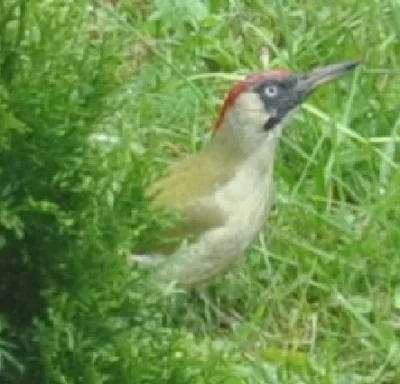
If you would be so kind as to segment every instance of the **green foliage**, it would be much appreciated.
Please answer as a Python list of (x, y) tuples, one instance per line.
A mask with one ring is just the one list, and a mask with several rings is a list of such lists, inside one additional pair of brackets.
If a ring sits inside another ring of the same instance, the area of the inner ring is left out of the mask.
[[(3, 6), (2, 14), (7, 14), (1, 29), (1, 123), (0, 183), (2, 199), (0, 205), (0, 267), (1, 271), (0, 299), (6, 324), (4, 334), (20, 346), (16, 354), (32, 353), (36, 355), (35, 364), (40, 366), (41, 347), (31, 323), (35, 318), (52, 320), (50, 311), (53, 305), (58, 306), (66, 293), (73, 298), (66, 306), (81, 306), (95, 290), (102, 297), (102, 290), (110, 288), (102, 285), (108, 280), (121, 278), (112, 268), (121, 253), (128, 252), (135, 242), (141, 217), (134, 212), (140, 208), (142, 191), (141, 170), (144, 166), (130, 148), (117, 146), (107, 153), (91, 144), (91, 137), (105, 120), (115, 113), (118, 104), (110, 97), (122, 87), (115, 76), (120, 63), (118, 36), (108, 32), (98, 39), (94, 39), (89, 28), (97, 20), (84, 2), (67, 5), (38, 3), (10, 2)], [(114, 175), (114, 169), (120, 165), (122, 159), (131, 163)], [(68, 29), (75, 39), (65, 40)], [(61, 311), (55, 315), (63, 319), (67, 314)], [(93, 309), (93, 315), (102, 310), (100, 306)], [(70, 320), (73, 327), (74, 315)]]
[[(7, 0), (0, 2), (0, 377), (1, 383), (287, 383), (396, 383), (399, 376), (399, 297), (400, 199), (398, 89), (400, 8), (395, 1), (339, 1), (332, 5), (322, 1), (161, 1), (39, 1)], [(193, 294), (162, 297), (145, 286), (144, 272), (126, 266), (126, 254), (159, 238), (169, 218), (148, 211), (144, 187), (180, 153), (197, 149), (207, 139), (217, 108), (234, 78), (259, 68), (258, 48), (266, 43), (270, 48), (272, 66), (303, 70), (315, 64), (361, 56), (365, 64), (357, 72), (316, 93), (285, 134), (277, 164), (277, 209), (270, 217), (266, 232), (237, 270), (208, 287), (206, 303)]]

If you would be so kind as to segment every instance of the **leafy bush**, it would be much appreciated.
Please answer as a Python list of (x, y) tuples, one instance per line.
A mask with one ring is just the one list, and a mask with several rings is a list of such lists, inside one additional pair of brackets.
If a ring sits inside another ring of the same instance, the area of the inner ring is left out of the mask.
[[(96, 37), (90, 27), (99, 28), (96, 9), (90, 9), (85, 2), (66, 4), (51, 2), (30, 3), (9, 1), (1, 4), (0, 43), (1, 92), (0, 113), (1, 120), (0, 173), (1, 197), (0, 210), (0, 298), (4, 324), (1, 329), (3, 336), (19, 346), (11, 351), (29, 372), (24, 375), (27, 382), (32, 382), (31, 374), (43, 383), (46, 376), (50, 382), (63, 382), (73, 372), (57, 377), (55, 371), (65, 369), (66, 361), (58, 357), (58, 344), (65, 350), (61, 335), (76, 328), (85, 339), (75, 342), (87, 344), (85, 325), (79, 328), (81, 320), (107, 322), (108, 314), (123, 303), (127, 270), (124, 259), (138, 233), (135, 229), (145, 224), (137, 211), (141, 209), (144, 164), (126, 143), (122, 143), (106, 151), (92, 140), (93, 135), (118, 108), (112, 94), (122, 87), (116, 75), (121, 62), (119, 35), (105, 32)], [(52, 351), (47, 348), (53, 339), (58, 340)], [(114, 329), (105, 327), (106, 339)], [(11, 379), (15, 373), (6, 373), (3, 377)], [(36, 323), (41, 331), (36, 335)], [(89, 364), (83, 358), (81, 364)]]

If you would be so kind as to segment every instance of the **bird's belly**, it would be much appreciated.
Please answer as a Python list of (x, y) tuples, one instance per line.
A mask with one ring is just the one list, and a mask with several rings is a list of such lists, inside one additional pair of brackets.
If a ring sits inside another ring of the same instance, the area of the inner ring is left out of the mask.
[(259, 175), (254, 175), (248, 172), (244, 172), (243, 174), (239, 174), (215, 195), (219, 205), (226, 215), (226, 225), (232, 229), (232, 243), (236, 246), (238, 251), (242, 251), (249, 246), (264, 225), (265, 219), (270, 207), (271, 196), (271, 180), (270, 175), (265, 175), (265, 178), (260, 178)]
[(176, 253), (167, 267), (161, 270), (160, 280), (176, 281), (179, 285), (189, 287), (206, 281), (217, 275), (228, 271), (240, 258), (244, 250), (248, 248), (262, 227), (267, 212), (269, 208), (271, 181), (271, 175), (257, 175), (246, 170), (242, 173), (238, 172), (232, 179), (213, 194), (204, 198), (199, 202), (201, 206), (212, 207), (223, 216), (220, 224), (209, 229), (199, 236), (196, 241), (190, 244)]

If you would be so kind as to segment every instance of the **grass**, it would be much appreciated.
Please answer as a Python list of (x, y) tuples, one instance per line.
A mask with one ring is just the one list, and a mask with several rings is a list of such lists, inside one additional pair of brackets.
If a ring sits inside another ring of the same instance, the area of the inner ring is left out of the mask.
[[(223, 383), (369, 383), (396, 384), (400, 377), (400, 257), (400, 204), (398, 81), (400, 58), (400, 7), (394, 0), (338, 1), (329, 5), (321, 0), (302, 1), (171, 1), (90, 3), (90, 18), (84, 19), (82, 8), (73, 16), (84, 20), (93, 39), (108, 36), (101, 71), (116, 80), (115, 88), (105, 86), (111, 107), (95, 126), (94, 133), (115, 137), (116, 144), (94, 141), (96, 165), (101, 158), (102, 179), (96, 185), (104, 194), (91, 224), (93, 239), (104, 225), (106, 234), (119, 225), (118, 217), (127, 221), (123, 231), (108, 241), (121, 245), (107, 248), (124, 253), (133, 241), (139, 245), (151, 242), (154, 233), (165, 225), (161, 216), (150, 216), (144, 205), (143, 188), (181, 154), (199, 149), (206, 142), (218, 108), (233, 79), (259, 69), (258, 48), (266, 43), (271, 49), (270, 66), (303, 71), (314, 65), (361, 57), (364, 65), (352, 76), (347, 76), (315, 94), (285, 132), (276, 165), (277, 202), (263, 233), (235, 270), (212, 283), (205, 290), (212, 303), (204, 303), (195, 295), (178, 295), (165, 300), (161, 308), (150, 302), (150, 312), (134, 314), (146, 320), (115, 326), (107, 333), (90, 315), (91, 308), (106, 295), (114, 301), (140, 305), (142, 298), (126, 292), (126, 273), (120, 271), (123, 261), (120, 256), (118, 266), (105, 263), (98, 271), (115, 268), (123, 279), (98, 294), (94, 292), (75, 328), (67, 322), (75, 316), (63, 306), (85, 280), (77, 280), (74, 291), (57, 293), (57, 303), (51, 309), (52, 316), (36, 329), (49, 382), (70, 382), (105, 383), (118, 377), (119, 382), (153, 382), (148, 377), (163, 377), (165, 382)], [(81, 345), (78, 354), (72, 359), (57, 338), (57, 326), (62, 337), (78, 344), (86, 328), (95, 342)], [(74, 50), (76, 29), (65, 26), (52, 41), (65, 42), (65, 50)], [(118, 333), (113, 359), (100, 353), (104, 336)], [(95, 83), (88, 66), (80, 82), (90, 88)], [(105, 201), (111, 206), (107, 223), (100, 221)], [(87, 276), (95, 288), (102, 286), (94, 271)], [(107, 309), (104, 321), (112, 321), (116, 304)], [(33, 53), (38, 67), (47, 61), (38, 51)], [(80, 359), (102, 369), (90, 373)], [(156, 330), (147, 331), (146, 324), (152, 324), (154, 314)], [(96, 102), (87, 105), (94, 115)], [(124, 214), (133, 210), (134, 220)], [(124, 369), (112, 370), (119, 363)], [(186, 365), (190, 371), (180, 374)], [(106, 54), (113, 51), (112, 61)]]

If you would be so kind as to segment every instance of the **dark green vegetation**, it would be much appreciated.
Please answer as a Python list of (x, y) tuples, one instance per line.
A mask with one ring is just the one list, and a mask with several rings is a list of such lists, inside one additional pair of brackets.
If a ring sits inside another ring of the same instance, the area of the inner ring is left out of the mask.
[[(158, 383), (400, 383), (400, 224), (399, 121), (400, 5), (394, 1), (304, 1), (122, 1), (106, 2), (1, 0), (0, 11), (0, 382), (37, 384)], [(161, 235), (167, 220), (159, 213), (148, 213), (144, 191), (150, 179), (157, 176), (177, 154), (199, 148), (206, 139), (216, 111), (233, 78), (260, 68), (257, 51), (263, 43), (271, 47), (271, 66), (300, 70), (344, 59), (363, 58), (363, 68), (316, 93), (285, 134), (277, 164), (277, 206), (261, 239), (236, 270), (207, 287), (207, 293), (217, 310), (200, 301), (195, 294), (164, 297), (148, 294), (138, 271), (127, 268), (125, 258), (132, 248), (138, 249)], [(114, 144), (100, 139), (97, 133), (119, 138)]]

